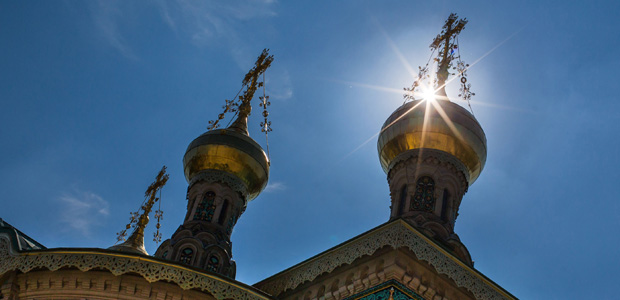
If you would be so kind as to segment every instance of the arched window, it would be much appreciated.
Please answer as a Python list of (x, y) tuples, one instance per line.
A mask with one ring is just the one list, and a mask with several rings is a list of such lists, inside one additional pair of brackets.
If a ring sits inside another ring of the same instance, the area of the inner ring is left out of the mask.
[(219, 264), (219, 258), (215, 255), (211, 255), (207, 263), (206, 269), (213, 272), (217, 272)]
[(411, 203), (411, 210), (433, 212), (435, 204), (435, 196), (434, 194), (435, 186), (434, 182), (432, 178), (428, 176), (423, 176), (418, 179), (416, 185), (416, 190)]
[(200, 220), (210, 222), (213, 218), (215, 210), (215, 200), (216, 194), (212, 191), (207, 191), (204, 196), (203, 200), (199, 203), (196, 209), (193, 220)]
[(169, 251), (165, 251), (162, 256), (162, 258), (167, 258), (168, 252)]
[(447, 222), (448, 220), (449, 222), (449, 204), (450, 194), (448, 190), (446, 189), (444, 189), (443, 197), (442, 202), (442, 211), (441, 216), (442, 214), (442, 219)]
[(403, 186), (401, 189), (400, 198), (398, 206), (397, 215), (400, 215), (404, 213), (407, 197), (407, 185), (403, 185)]
[(190, 264), (194, 253), (193, 249), (188, 247), (189, 248), (186, 248), (181, 251), (180, 262), (186, 264)]
[(228, 202), (229, 201), (225, 200), (222, 205), (222, 207), (220, 211), (218, 219), (218, 223), (221, 225), (224, 225), (224, 223), (228, 207)]

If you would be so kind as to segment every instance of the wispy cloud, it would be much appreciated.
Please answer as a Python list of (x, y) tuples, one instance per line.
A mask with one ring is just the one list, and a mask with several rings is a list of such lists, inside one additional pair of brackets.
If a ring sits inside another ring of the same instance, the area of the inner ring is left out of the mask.
[(117, 50), (126, 57), (132, 59), (136, 59), (136, 56), (126, 41), (119, 27), (119, 20), (122, 16), (121, 10), (118, 5), (121, 2), (100, 0), (93, 3), (91, 7), (93, 22), (109, 45)]
[[(252, 24), (276, 16), (276, 0), (242, 0), (231, 2), (211, 0), (156, 0), (150, 3), (157, 8), (161, 21), (180, 37), (189, 40), (198, 47), (225, 47), (239, 67), (244, 71), (252, 65), (257, 55), (257, 39), (269, 32), (276, 30), (268, 27), (261, 27), (260, 33)], [(91, 13), (93, 22), (99, 33), (109, 46), (117, 50), (124, 56), (130, 59), (139, 59), (131, 46), (131, 42), (126, 36), (131, 34), (132, 30), (131, 25), (141, 22), (132, 19), (139, 15), (136, 11), (137, 7), (123, 1), (99, 0), (91, 3)], [(272, 100), (285, 100), (293, 97), (293, 90), (289, 73), (286, 69), (278, 65), (277, 60), (267, 74), (267, 91)]]
[(271, 99), (281, 100), (285, 100), (290, 99), (293, 95), (293, 90), (289, 73), (286, 69), (279, 67), (275, 62), (272, 70), (268, 70), (266, 74), (266, 91)]
[(60, 221), (72, 231), (77, 232), (85, 236), (89, 235), (92, 227), (98, 225), (102, 217), (109, 216), (109, 203), (100, 196), (94, 193), (86, 191), (75, 190), (71, 193), (66, 193), (60, 196), (58, 200), (60, 203)]
[(277, 182), (270, 182), (265, 189), (264, 192), (268, 193), (273, 192), (281, 191), (286, 189), (287, 188), (285, 184), (283, 182), (279, 182), (275, 181)]
[[(276, 16), (275, 5), (278, 3), (274, 0), (241, 0), (232, 2), (208, 0), (195, 1), (191, 0), (181, 0), (169, 1), (159, 0), (157, 2), (163, 22), (180, 35), (185, 36), (198, 46), (224, 45), (229, 48), (229, 52), (239, 67), (244, 70), (252, 65), (257, 54), (254, 41), (256, 34), (251, 34), (247, 28), (249, 21), (264, 19)], [(289, 73), (285, 68), (277, 64), (277, 58), (273, 65), (267, 73), (267, 92), (271, 99), (284, 100), (293, 97), (293, 90)], [(257, 29), (252, 28), (252, 33)], [(263, 28), (263, 30), (272, 30)]]
[(240, 42), (240, 21), (246, 21), (254, 19), (275, 16), (276, 14), (273, 8), (275, 1), (263, 0), (264, 1), (251, 0), (228, 2), (224, 1), (204, 0), (199, 1), (193, 0), (187, 0), (165, 1), (161, 0), (157, 1), (161, 16), (165, 23), (169, 25), (173, 30), (183, 32), (189, 35), (197, 44), (207, 44), (218, 38), (223, 38), (233, 43)]

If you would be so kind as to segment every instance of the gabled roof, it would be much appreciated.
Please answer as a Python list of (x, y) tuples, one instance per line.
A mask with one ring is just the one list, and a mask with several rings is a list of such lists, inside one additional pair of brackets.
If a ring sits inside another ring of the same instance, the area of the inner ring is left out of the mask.
[(16, 251), (20, 252), (33, 250), (48, 249), (38, 242), (8, 223), (1, 218), (0, 219), (0, 233), (6, 233), (11, 240), (11, 244)]
[(397, 219), (379, 226), (276, 274), (257, 283), (254, 286), (276, 297), (288, 290), (293, 290), (304, 283), (312, 281), (322, 274), (329, 273), (342, 266), (349, 265), (358, 259), (373, 254), (378, 250), (387, 246), (395, 249), (406, 248), (413, 252), (418, 260), (424, 261), (433, 267), (438, 274), (442, 274), (454, 281), (457, 286), (462, 287), (469, 291), (478, 299), (517, 299), (515, 297), (475, 269), (464, 263), (455, 256), (419, 231), (402, 219)]

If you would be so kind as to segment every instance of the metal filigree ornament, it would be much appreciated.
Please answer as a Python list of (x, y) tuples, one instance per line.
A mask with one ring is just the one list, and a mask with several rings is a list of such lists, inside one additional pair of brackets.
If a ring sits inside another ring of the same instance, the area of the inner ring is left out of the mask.
[(120, 242), (126, 241), (126, 237), (127, 235), (126, 230), (123, 230), (121, 231), (115, 234), (117, 234), (117, 243)]
[[(465, 64), (461, 59), (460, 53), (459, 55), (456, 69), (459, 75), (461, 84), (458, 95), (463, 101), (467, 101), (470, 110), (473, 115), (473, 110), (470, 101), (472, 96), (475, 96), (475, 93), (471, 92), (471, 85), (467, 79), (467, 69), (469, 68), (469, 64)], [(458, 39), (457, 42), (458, 44)]]
[[(461, 58), (458, 42), (458, 36), (468, 22), (465, 18), (459, 20), (457, 14), (451, 13), (442, 29), (441, 33), (437, 35), (429, 46), (432, 51), (430, 58), (424, 67), (419, 67), (418, 76), (410, 87), (403, 88), (405, 92), (404, 96), (405, 102), (409, 101), (416, 100), (415, 96), (424, 92), (420, 90), (423, 84), (428, 88), (432, 88), (439, 97), (439, 99), (443, 99), (447, 100), (445, 89), (449, 75), (458, 75), (461, 84), (459, 97), (463, 100), (468, 102), (471, 111), (470, 98), (476, 94), (471, 92), (471, 84), (467, 83), (467, 76), (466, 72), (469, 65), (464, 63)], [(437, 69), (436, 74), (432, 79), (429, 73), (429, 64), (432, 62), (431, 68)], [(454, 70), (458, 73), (449, 73), (450, 69)], [(456, 60), (456, 67), (452, 64)]]
[(267, 135), (267, 133), (272, 131), (271, 125), (271, 121), (268, 121), (269, 111), (268, 113), (267, 107), (271, 105), (272, 104), (268, 101), (270, 97), (265, 95), (258, 98), (261, 100), (260, 105), (259, 103), (260, 107), (263, 107), (263, 112), (262, 114), (264, 118), (264, 121), (260, 123), (261, 131), (261, 132), (265, 132)]
[[(225, 99), (225, 105), (221, 107), (224, 109), (223, 113), (218, 114), (218, 119), (208, 121), (209, 125), (206, 129), (211, 130), (219, 128), (219, 120), (220, 122), (224, 118), (226, 114), (230, 112), (232, 113), (236, 113), (239, 105), (239, 103), (234, 100), (231, 100)], [(240, 99), (238, 100), (240, 103), (241, 99), (242, 101), (241, 96), (237, 97), (239, 93), (232, 99)]]
[(427, 80), (431, 77), (428, 73), (429, 64), (430, 60), (428, 61), (424, 67), (418, 66), (419, 69), (417, 77), (413, 83), (411, 87), (408, 88), (406, 87), (402, 89), (406, 92), (403, 96), (404, 100), (405, 99), (404, 103), (415, 100), (415, 94), (419, 94), (420, 93), (419, 86), (423, 80)]
[(127, 234), (127, 230), (132, 229), (130, 228), (135, 228), (139, 217), (139, 211), (135, 211), (137, 212), (130, 212), (130, 221), (126, 226), (126, 228), (121, 231), (117, 233), (117, 243), (120, 242), (126, 241)]
[(260, 101), (261, 101), (259, 105), (263, 108), (263, 113), (264, 121), (260, 123), (261, 131), (265, 133), (266, 143), (267, 156), (270, 157), (269, 150), (268, 133), (272, 131), (271, 125), (271, 121), (268, 120), (269, 113), (267, 107), (271, 105), (268, 94), (266, 96), (265, 85), (265, 76), (263, 72), (263, 81), (258, 86), (263, 88), (263, 96), (259, 97)]
[[(264, 97), (260, 97), (263, 102), (260, 103), (260, 106), (265, 108), (263, 112), (264, 121), (260, 123), (261, 131), (261, 132), (265, 132), (267, 135), (267, 133), (272, 131), (271, 125), (271, 121), (267, 121), (269, 120), (267, 118), (269, 114), (266, 108), (266, 107), (270, 105), (270, 102), (262, 100), (264, 99)], [(267, 98), (268, 100), (268, 96), (266, 96)]]
[(154, 233), (154, 237), (153, 241), (157, 243), (157, 245), (160, 241), (161, 243), (162, 235), (160, 231), (161, 226), (160, 222), (163, 218), (163, 211), (160, 209), (159, 209), (155, 211), (155, 215), (154, 215), (157, 220), (156, 228), (156, 232)]

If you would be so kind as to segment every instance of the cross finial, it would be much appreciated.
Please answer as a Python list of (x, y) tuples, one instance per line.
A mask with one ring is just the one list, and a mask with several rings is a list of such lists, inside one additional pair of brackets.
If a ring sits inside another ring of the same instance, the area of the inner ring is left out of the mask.
[[(256, 63), (245, 76), (242, 82), (242, 88), (246, 88), (243, 94), (236, 99), (232, 100), (226, 100), (226, 105), (224, 105), (224, 112), (218, 115), (218, 119), (213, 121), (209, 121), (208, 131), (219, 127), (219, 121), (223, 119), (228, 112), (237, 112), (238, 114), (236, 119), (229, 128), (244, 134), (249, 135), (247, 128), (247, 118), (251, 112), (251, 107), (250, 103), (257, 89), (264, 86), (264, 82), (259, 82), (260, 77), (270, 65), (273, 60), (273, 56), (269, 54), (269, 49), (264, 49), (257, 59)], [(263, 99), (261, 99), (263, 105), (267, 105)]]
[(437, 79), (438, 87), (438, 91), (440, 95), (445, 97), (446, 95), (445, 89), (446, 81), (449, 75), (449, 69), (452, 65), (452, 62), (456, 47), (457, 47), (456, 38), (458, 35), (464, 28), (468, 21), (464, 18), (457, 21), (458, 17), (454, 12), (448, 18), (440, 34), (438, 34), (429, 47), (433, 50), (439, 50), (437, 59), (435, 58), (438, 64)]
[[(415, 96), (423, 92), (427, 98), (426, 94), (432, 92), (432, 98), (439, 100), (449, 100), (446, 94), (445, 87), (451, 68), (457, 71), (462, 83), (460, 97), (467, 101), (475, 94), (470, 91), (470, 84), (467, 83), (466, 72), (469, 65), (465, 64), (461, 59), (458, 47), (458, 36), (468, 22), (465, 18), (459, 20), (456, 14), (452, 13), (448, 18), (445, 23), (440, 34), (438, 34), (430, 45), (432, 52), (431, 57), (437, 65), (437, 72), (435, 78), (425, 86), (421, 83), (432, 78), (429, 73), (429, 64), (431, 60), (423, 67), (419, 67), (418, 75), (411, 87), (404, 88), (405, 92), (404, 96), (405, 100), (416, 100)], [(457, 60), (457, 66), (453, 68), (452, 63)], [(437, 57), (434, 56), (437, 49)]]
[[(170, 176), (166, 172), (166, 166), (163, 166), (161, 170), (156, 177), (155, 181), (148, 187), (145, 193), (146, 202), (140, 208), (143, 212), (139, 216), (139, 211), (131, 214), (131, 220), (126, 229), (117, 234), (119, 241), (123, 240), (126, 235), (126, 230), (131, 228), (132, 224), (134, 224), (134, 231), (124, 243), (110, 247), (110, 249), (124, 251), (141, 253), (142, 254), (148, 255), (144, 247), (144, 230), (149, 221), (149, 217), (148, 216), (151, 211), (154, 204), (160, 200), (156, 195), (159, 190), (163, 188)], [(156, 218), (160, 219), (162, 213), (159, 209), (156, 213)], [(159, 232), (159, 226), (157, 229), (156, 239)]]
[(251, 112), (251, 107), (250, 102), (258, 87), (264, 86), (264, 82), (259, 82), (259, 78), (266, 70), (270, 65), (273, 60), (273, 56), (268, 53), (269, 49), (264, 49), (257, 59), (255, 65), (245, 76), (242, 84), (247, 87), (242, 97), (240, 96), (241, 103), (238, 108), (238, 114), (237, 118), (229, 128), (248, 135), (247, 124), (247, 118)]

